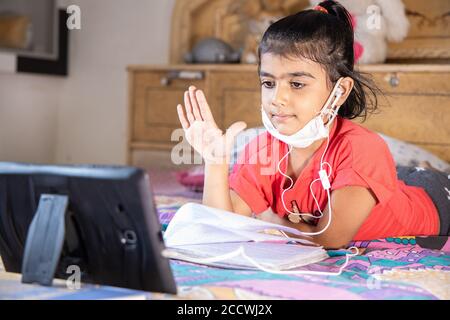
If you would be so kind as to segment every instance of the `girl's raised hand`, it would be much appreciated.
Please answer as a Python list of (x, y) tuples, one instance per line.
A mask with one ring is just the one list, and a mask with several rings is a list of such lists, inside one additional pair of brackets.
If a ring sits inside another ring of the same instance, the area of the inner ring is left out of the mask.
[(198, 90), (194, 86), (190, 86), (188, 90), (184, 94), (184, 111), (182, 105), (177, 105), (177, 110), (180, 122), (185, 132), (185, 137), (192, 147), (200, 154), (207, 164), (212, 163), (229, 163), (231, 151), (235, 137), (246, 128), (246, 124), (242, 121), (234, 123), (228, 128), (225, 134), (219, 129), (214, 119), (204, 94), (202, 90)]

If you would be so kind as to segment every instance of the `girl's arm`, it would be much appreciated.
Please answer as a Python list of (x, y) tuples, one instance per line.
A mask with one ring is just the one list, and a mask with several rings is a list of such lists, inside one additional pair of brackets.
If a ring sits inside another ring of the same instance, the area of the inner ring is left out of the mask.
[(207, 206), (234, 212), (233, 204), (232, 203), (229, 190), (228, 175), (229, 171), (227, 162), (222, 164), (205, 164), (205, 178), (203, 192), (203, 204)]
[[(321, 245), (326, 248), (335, 249), (344, 247), (351, 241), (376, 204), (376, 199), (371, 190), (358, 186), (347, 186), (334, 191), (331, 194), (332, 220), (328, 228), (321, 234), (309, 237), (309, 236), (300, 237), (310, 240)], [(229, 188), (228, 177), (228, 165), (206, 165), (205, 172), (205, 183), (203, 201), (205, 205), (229, 211), (246, 216), (251, 216), (252, 211), (246, 203), (239, 195)], [(328, 222), (329, 216), (328, 204), (323, 212), (325, 216), (320, 219), (316, 227), (303, 222), (297, 223), (293, 223), (285, 218), (280, 218), (277, 214), (267, 211), (257, 216), (261, 220), (294, 228), (302, 232), (313, 233), (319, 232), (325, 228)], [(298, 235), (291, 235), (294, 237), (299, 237)]]
[[(327, 230), (321, 234), (314, 237), (315, 241), (328, 248), (340, 248), (345, 246), (351, 241), (373, 209), (376, 204), (376, 198), (370, 189), (359, 186), (348, 186), (332, 191), (331, 196), (332, 220)], [(322, 230), (326, 225), (329, 219), (328, 204), (324, 212), (325, 217), (321, 219), (316, 227), (317, 231)]]
[(230, 195), (228, 180), (228, 164), (234, 139), (247, 125), (243, 122), (237, 122), (231, 125), (224, 134), (218, 127), (202, 90), (197, 90), (194, 86), (190, 86), (188, 90), (184, 94), (184, 107), (178, 104), (177, 109), (179, 119), (184, 131), (185, 137), (189, 143), (202, 157), (205, 162), (205, 180), (204, 187), (203, 204), (220, 209), (236, 212), (243, 214), (247, 214), (246, 208)]
[[(331, 192), (331, 197), (332, 219), (328, 228), (322, 233), (316, 236), (312, 236), (312, 240), (326, 248), (331, 248), (335, 249), (344, 247), (351, 241), (376, 204), (376, 199), (372, 192), (366, 188), (358, 186), (347, 186)], [(270, 212), (262, 214), (260, 218), (266, 221), (294, 228), (303, 232), (317, 232), (322, 230), (326, 227), (329, 217), (328, 203), (324, 212), (324, 217), (320, 219), (318, 225), (314, 226), (301, 222), (297, 224)]]
[(242, 200), (234, 191), (229, 188), (229, 180), (228, 182), (229, 169), (228, 164), (224, 163), (225, 164), (205, 164), (205, 177), (203, 199), (203, 204), (212, 207), (229, 211), (246, 216), (251, 216), (252, 211), (245, 201)]

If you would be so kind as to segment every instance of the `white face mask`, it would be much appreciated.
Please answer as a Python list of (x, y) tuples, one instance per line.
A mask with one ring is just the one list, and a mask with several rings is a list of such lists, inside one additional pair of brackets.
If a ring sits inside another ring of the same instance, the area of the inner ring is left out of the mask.
[[(275, 128), (263, 108), (261, 110), (263, 124), (269, 133), (276, 138), (293, 147), (300, 148), (306, 148), (316, 141), (328, 137), (330, 125), (338, 113), (339, 106), (335, 111), (334, 108), (337, 102), (343, 93), (339, 85), (342, 79), (341, 77), (337, 82), (334, 88), (324, 106), (321, 110), (320, 113), (311, 120), (301, 129), (292, 135), (283, 135)], [(322, 117), (329, 115), (329, 119), (326, 125), (323, 122)], [(335, 98), (333, 102), (329, 108), (327, 107), (334, 98)]]

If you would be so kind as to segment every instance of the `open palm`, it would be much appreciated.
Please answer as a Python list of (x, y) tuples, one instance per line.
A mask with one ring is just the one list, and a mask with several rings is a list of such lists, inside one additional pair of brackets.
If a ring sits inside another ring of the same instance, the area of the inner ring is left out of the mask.
[(184, 94), (184, 111), (182, 105), (177, 106), (178, 116), (185, 133), (185, 136), (190, 145), (202, 156), (206, 163), (228, 163), (230, 159), (231, 149), (235, 138), (240, 132), (246, 128), (245, 122), (237, 122), (231, 125), (227, 130), (225, 134), (218, 127), (213, 117), (205, 96), (202, 90), (198, 90), (194, 86), (190, 86), (188, 90)]

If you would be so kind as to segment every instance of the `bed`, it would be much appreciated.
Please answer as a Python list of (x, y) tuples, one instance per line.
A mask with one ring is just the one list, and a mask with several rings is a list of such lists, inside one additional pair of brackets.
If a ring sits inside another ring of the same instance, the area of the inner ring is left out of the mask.
[[(5, 273), (0, 262), (0, 298), (13, 299), (220, 299), (344, 299), (383, 299), (446, 300), (450, 299), (450, 237), (406, 237), (381, 239), (351, 243), (348, 245), (358, 247), (361, 254), (351, 260), (340, 276), (286, 275), (278, 275), (257, 271), (249, 271), (224, 269), (173, 260), (170, 263), (179, 291), (176, 296), (101, 286), (85, 285), (79, 290), (70, 290), (66, 288), (63, 280), (55, 280), (55, 284), (52, 288), (21, 284), (20, 275)], [(163, 231), (182, 205), (189, 202), (201, 202), (201, 193), (179, 183), (179, 171), (169, 170), (149, 169), (150, 179), (152, 183), (157, 211)], [(335, 271), (346, 259), (342, 256), (335, 256), (315, 264), (309, 265), (303, 269), (319, 271)]]
[[(404, 237), (355, 242), (348, 244), (360, 248), (360, 255), (352, 259), (340, 276), (278, 275), (255, 271), (230, 270), (171, 260), (171, 265), (180, 290), (179, 295), (185, 298), (202, 299), (421, 299), (450, 299), (450, 237), (438, 236), (430, 237)], [(164, 231), (180, 206), (188, 202), (201, 202), (201, 193), (180, 185), (177, 180), (179, 172), (170, 171), (150, 170), (151, 179), (155, 185), (156, 201), (160, 220)], [(333, 257), (305, 268), (306, 270), (327, 271), (334, 271), (345, 261), (345, 257)], [(419, 148), (425, 158), (431, 155)], [(428, 160), (439, 161), (434, 158), (427, 158)], [(397, 150), (393, 155), (398, 159)], [(165, 181), (164, 185), (158, 183), (158, 181)], [(401, 161), (408, 161), (407, 156)], [(443, 161), (438, 164), (449, 164)]]
[[(20, 274), (4, 273), (0, 262), (0, 299), (191, 299), (213, 299), (224, 300), (235, 299), (239, 300), (278, 299), (300, 300), (315, 299), (361, 300), (368, 299), (446, 300), (450, 299), (450, 240), (446, 237), (403, 237), (383, 239), (366, 242), (359, 242), (351, 244), (360, 248), (360, 255), (352, 259), (341, 275), (337, 276), (287, 275), (276, 275), (258, 271), (247, 271), (224, 269), (171, 260), (170, 264), (178, 287), (178, 294), (174, 296), (166, 294), (152, 293), (104, 286), (84, 285), (78, 291), (66, 288), (64, 280), (55, 280), (53, 287), (45, 287), (20, 283)], [(164, 229), (180, 206), (188, 202), (199, 202), (200, 198), (185, 190), (185, 194), (155, 195), (160, 220)], [(322, 271), (333, 271), (344, 262), (344, 257), (331, 257), (321, 262), (310, 265), (304, 269)], [(167, 178), (173, 177), (173, 173), (166, 171)]]
[[(179, 295), (184, 298), (203, 299), (382, 299), (416, 299), (423, 300), (450, 299), (450, 242), (449, 237), (406, 237), (381, 239), (370, 241), (355, 242), (350, 244), (360, 248), (360, 255), (352, 259), (341, 275), (337, 276), (289, 275), (278, 275), (255, 271), (245, 271), (224, 269), (171, 260), (171, 266), (180, 290)], [(157, 195), (156, 199), (160, 220), (164, 229), (170, 221), (179, 207), (188, 202), (200, 202), (199, 197), (179, 195)], [(346, 259), (342, 257), (331, 257), (319, 263), (310, 265), (304, 270), (327, 271), (335, 271)]]
[[(360, 248), (360, 255), (352, 259), (343, 273), (338, 276), (275, 275), (262, 272), (250, 271), (228, 270), (172, 260), (171, 265), (182, 297), (198, 299), (421, 299), (450, 299), (450, 240), (447, 236), (419, 237), (408, 237), (379, 239), (348, 244)], [(448, 81), (437, 86), (430, 85), (419, 89), (413, 81), (405, 83), (412, 75), (405, 74), (403, 79), (407, 89), (397, 88), (389, 97), (393, 103), (371, 118), (364, 125), (381, 135), (388, 145), (397, 165), (417, 166), (421, 161), (427, 161), (434, 167), (450, 175), (450, 148), (450, 123), (447, 110), (450, 105)], [(185, 188), (173, 185), (157, 192), (156, 198), (161, 222), (164, 229), (179, 207), (188, 202), (201, 202), (200, 182), (203, 169), (199, 166), (193, 169), (190, 177), (188, 172), (152, 172), (154, 184), (176, 178), (185, 184)], [(308, 266), (309, 270), (333, 271), (346, 260), (342, 257), (331, 257), (324, 261)], [(236, 145), (233, 151), (233, 159), (236, 159), (243, 146)], [(420, 73), (427, 69), (434, 70), (432, 66), (421, 66)], [(397, 99), (407, 99), (411, 104), (398, 103)], [(250, 135), (259, 133), (258, 128), (250, 130)], [(425, 89), (433, 93), (421, 94)], [(414, 72), (413, 67), (408, 67), (408, 71)], [(435, 92), (439, 87), (441, 92)]]

